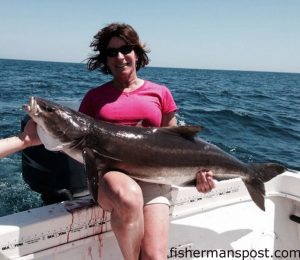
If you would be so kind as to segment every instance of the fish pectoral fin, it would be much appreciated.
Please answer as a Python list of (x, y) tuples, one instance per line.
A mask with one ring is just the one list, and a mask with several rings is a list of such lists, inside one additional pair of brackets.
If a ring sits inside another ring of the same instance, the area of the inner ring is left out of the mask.
[(199, 132), (204, 129), (203, 128), (202, 126), (174, 126), (170, 127), (163, 127), (159, 128), (159, 131), (166, 132), (172, 134), (178, 135), (190, 140), (194, 138), (198, 132)]
[(98, 185), (99, 179), (98, 170), (95, 162), (96, 162), (95, 154), (94, 153), (92, 149), (88, 148), (84, 148), (82, 154), (83, 152), (83, 158), (85, 169), (87, 180), (89, 190), (95, 203), (99, 202), (98, 201)]
[(261, 180), (253, 178), (249, 180), (243, 180), (250, 195), (252, 199), (255, 203), (261, 210), (265, 211), (265, 202), (264, 204), (265, 188), (264, 184)]

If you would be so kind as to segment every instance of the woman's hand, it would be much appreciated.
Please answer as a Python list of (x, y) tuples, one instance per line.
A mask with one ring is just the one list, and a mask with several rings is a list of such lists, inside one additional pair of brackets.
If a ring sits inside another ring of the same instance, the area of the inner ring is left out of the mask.
[(36, 128), (36, 124), (30, 119), (27, 123), (22, 133), (16, 136), (8, 137), (9, 138), (0, 139), (0, 158), (2, 158), (11, 154), (19, 151), (29, 147), (41, 144), (41, 142), (38, 136)]
[(213, 178), (213, 172), (207, 169), (202, 169), (196, 173), (196, 187), (199, 192), (206, 193), (211, 191), (215, 186), (215, 184)]
[(25, 126), (23, 131), (20, 136), (20, 139), (23, 140), (25, 147), (29, 147), (39, 145), (41, 144), (41, 142), (38, 136), (36, 127), (36, 123), (31, 119), (30, 119)]

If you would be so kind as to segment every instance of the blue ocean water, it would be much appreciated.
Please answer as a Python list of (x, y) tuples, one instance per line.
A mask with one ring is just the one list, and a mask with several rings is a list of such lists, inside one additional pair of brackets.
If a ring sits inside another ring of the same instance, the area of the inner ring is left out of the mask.
[[(217, 145), (245, 162), (279, 162), (293, 169), (300, 169), (300, 74), (261, 72), (228, 71), (164, 68), (147, 67), (139, 72), (139, 77), (167, 85), (171, 90), (179, 108), (178, 117), (180, 124), (202, 125), (205, 129), (198, 135), (202, 138)], [(29, 97), (33, 95), (56, 101), (62, 100), (79, 102), (88, 90), (109, 80), (110, 76), (105, 76), (98, 72), (88, 72), (83, 64), (11, 60), (0, 60), (0, 138), (11, 136), (19, 132), (21, 119), (25, 114), (21, 108), (22, 104), (27, 103)], [(21, 173), (21, 155), (17, 153), (0, 160), (0, 216), (28, 209), (42, 205), (39, 194), (32, 192), (22, 178)]]

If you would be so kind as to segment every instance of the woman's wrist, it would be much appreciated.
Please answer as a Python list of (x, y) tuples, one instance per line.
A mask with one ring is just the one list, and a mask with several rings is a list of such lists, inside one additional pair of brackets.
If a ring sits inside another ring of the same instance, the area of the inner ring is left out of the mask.
[(31, 146), (32, 146), (30, 138), (28, 138), (28, 136), (24, 134), (24, 132), (21, 133), (16, 136), (20, 139), (21, 144), (20, 142), (20, 147), (21, 149), (25, 149)]

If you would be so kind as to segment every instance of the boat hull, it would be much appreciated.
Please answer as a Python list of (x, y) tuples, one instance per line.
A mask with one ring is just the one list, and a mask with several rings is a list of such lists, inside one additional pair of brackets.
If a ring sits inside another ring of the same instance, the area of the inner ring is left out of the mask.
[[(297, 223), (300, 216), (300, 173), (287, 172), (266, 183), (266, 212), (261, 211), (252, 201), (241, 179), (235, 179), (219, 182), (214, 190), (206, 194), (198, 193), (195, 188), (181, 187), (174, 187), (172, 191), (172, 204), (171, 208), (169, 252), (168, 259), (215, 259), (222, 254), (222, 259), (229, 259), (235, 254), (249, 254), (250, 258), (256, 254), (269, 253), (268, 259), (276, 259), (273, 253), (283, 254), (294, 253), (295, 257), (291, 256), (287, 259), (300, 259), (300, 224)], [(91, 198), (87, 196), (80, 199), (47, 206), (18, 213), (0, 218), (0, 259), (48, 259), (64, 260), (69, 259), (123, 259), (110, 225), (110, 214), (91, 203)]]

